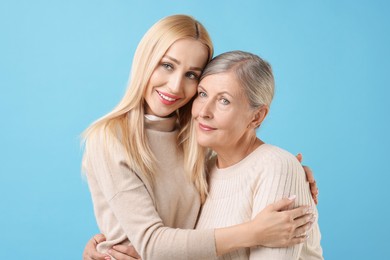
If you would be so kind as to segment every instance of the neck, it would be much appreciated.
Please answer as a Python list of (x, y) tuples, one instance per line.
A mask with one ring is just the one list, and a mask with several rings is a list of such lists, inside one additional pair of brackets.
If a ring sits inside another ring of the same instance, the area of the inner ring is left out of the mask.
[(255, 134), (245, 137), (244, 140), (240, 139), (235, 145), (229, 147), (223, 146), (225, 147), (220, 147), (216, 149), (212, 149), (217, 153), (217, 164), (218, 168), (226, 168), (231, 166), (237, 163), (246, 157), (262, 144), (264, 144), (264, 142), (257, 138)]

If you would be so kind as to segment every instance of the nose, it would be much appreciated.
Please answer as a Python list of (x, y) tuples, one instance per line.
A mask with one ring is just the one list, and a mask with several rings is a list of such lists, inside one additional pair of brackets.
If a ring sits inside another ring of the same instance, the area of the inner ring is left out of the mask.
[(178, 72), (176, 75), (172, 75), (172, 77), (169, 83), (168, 87), (172, 93), (173, 94), (179, 95), (183, 93), (184, 88), (183, 83), (184, 85), (182, 74), (181, 76)]
[(204, 101), (206, 102), (202, 103), (199, 111), (199, 115), (200, 117), (205, 119), (209, 119), (213, 118), (213, 109), (212, 100), (208, 100), (210, 101)]

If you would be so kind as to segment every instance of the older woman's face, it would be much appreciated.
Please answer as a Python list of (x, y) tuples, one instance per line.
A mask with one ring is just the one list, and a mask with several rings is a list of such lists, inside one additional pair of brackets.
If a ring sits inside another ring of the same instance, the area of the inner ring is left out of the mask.
[(194, 39), (181, 39), (172, 44), (164, 55), (152, 74), (148, 84), (145, 96), (146, 104), (146, 113), (162, 117), (168, 116), (178, 109), (186, 104), (195, 95), (200, 75), (207, 62), (208, 56), (208, 50), (206, 46), (200, 42)]
[(213, 150), (224, 149), (233, 149), (238, 146), (248, 132), (253, 131), (253, 127), (249, 127), (255, 114), (254, 110), (250, 108), (248, 100), (233, 73), (227, 72), (208, 76), (201, 80), (198, 87), (198, 94), (193, 104), (192, 111), (192, 115), (195, 120), (195, 124), (198, 143), (203, 146), (212, 148)]

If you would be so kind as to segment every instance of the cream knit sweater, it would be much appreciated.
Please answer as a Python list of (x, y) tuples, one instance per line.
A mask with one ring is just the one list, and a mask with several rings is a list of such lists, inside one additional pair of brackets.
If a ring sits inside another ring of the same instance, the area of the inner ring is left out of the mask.
[[(234, 165), (223, 169), (218, 169), (212, 160), (209, 185), (210, 193), (204, 205), (196, 229), (216, 228), (230, 226), (248, 221), (269, 204), (291, 195), (297, 195), (295, 206), (302, 205), (311, 205), (318, 217), (318, 213), (312, 199), (302, 166), (293, 155), (275, 146), (263, 144), (241, 161)], [(223, 256), (217, 259), (265, 259), (269, 260), (288, 259), (322, 259), (322, 250), (320, 244), (320, 234), (317, 219), (308, 233), (309, 237), (305, 243), (287, 248), (271, 248), (259, 247), (248, 249), (241, 249)]]
[(118, 141), (108, 147), (108, 153), (103, 152), (103, 133), (92, 136), (87, 140), (83, 163), (83, 167), (87, 177), (93, 202), (96, 219), (101, 232), (106, 236), (107, 241), (99, 244), (97, 250), (104, 253), (115, 244), (132, 244), (144, 260), (163, 259), (199, 259), (215, 257), (216, 253), (213, 229), (201, 230), (193, 230), (199, 213), (200, 201), (198, 192), (186, 177), (183, 168), (183, 156), (177, 146), (176, 116), (165, 120), (153, 120), (145, 119), (147, 137), (152, 150), (158, 161), (157, 166), (158, 172), (155, 173), (155, 185), (151, 185), (142, 174), (130, 170), (126, 163), (122, 145)]

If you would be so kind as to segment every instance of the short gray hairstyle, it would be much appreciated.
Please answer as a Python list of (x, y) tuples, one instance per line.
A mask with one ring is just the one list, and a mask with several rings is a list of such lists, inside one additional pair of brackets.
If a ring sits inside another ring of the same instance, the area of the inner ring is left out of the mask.
[(233, 71), (239, 83), (242, 87), (249, 101), (250, 106), (253, 108), (257, 108), (263, 105), (270, 106), (274, 95), (274, 78), (270, 64), (256, 55), (248, 52), (240, 51), (229, 51), (231, 52), (226, 52), (215, 57), (210, 61), (204, 70), (200, 80), (210, 75)]

